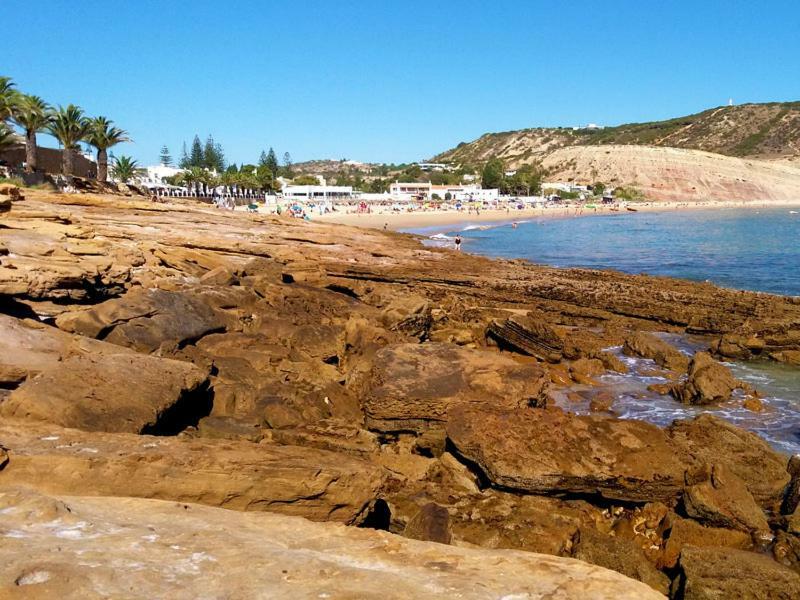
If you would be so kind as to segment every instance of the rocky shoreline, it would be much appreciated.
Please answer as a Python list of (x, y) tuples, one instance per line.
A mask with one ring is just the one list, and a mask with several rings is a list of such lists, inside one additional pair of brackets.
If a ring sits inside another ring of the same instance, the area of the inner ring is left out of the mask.
[[(710, 406), (735, 396), (757, 411), (759, 391), (735, 379), (719, 359), (768, 359), (800, 366), (800, 300), (662, 278), (500, 261), (422, 246), (414, 236), (208, 209), (190, 203), (165, 205), (116, 196), (4, 190), (0, 228), (0, 530), (0, 596), (12, 597), (96, 597), (126, 594), (141, 559), (114, 530), (143, 526), (140, 537), (151, 535), (148, 594), (192, 597), (227, 573), (237, 573), (230, 597), (250, 597), (259, 589), (294, 597), (493, 597), (516, 593), (543, 598), (559, 589), (560, 597), (787, 598), (800, 597), (800, 462), (776, 452), (760, 438), (708, 413), (667, 427), (614, 418), (614, 397), (591, 393), (593, 414), (578, 416), (556, 406), (552, 396), (627, 367), (608, 348), (655, 360), (668, 383), (658, 391), (680, 402)], [(249, 571), (233, 566), (252, 527), (275, 546), (292, 546), (296, 557), (265, 550)], [(658, 336), (658, 332), (703, 334), (711, 341), (707, 350), (688, 357)], [(168, 574), (176, 545), (210, 557)], [(200, 520), (214, 529), (214, 543), (185, 539)], [(360, 532), (301, 520), (297, 518), (362, 527)], [(316, 582), (310, 555), (328, 575)]]

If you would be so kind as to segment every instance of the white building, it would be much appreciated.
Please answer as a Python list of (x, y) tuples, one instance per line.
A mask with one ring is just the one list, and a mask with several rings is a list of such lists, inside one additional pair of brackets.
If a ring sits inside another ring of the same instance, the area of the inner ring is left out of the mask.
[(433, 171), (441, 172), (453, 170), (450, 165), (442, 163), (422, 163), (415, 163), (421, 170), (426, 172)]
[(160, 164), (155, 166), (149, 166), (145, 167), (145, 171), (139, 179), (141, 183), (148, 187), (153, 187), (165, 185), (164, 178), (173, 176), (184, 171), (185, 170)]
[(496, 201), (500, 192), (496, 189), (484, 189), (475, 184), (433, 185), (428, 182), (395, 182), (390, 185), (389, 195), (399, 201), (429, 201), (434, 199), (434, 194), (439, 200), (480, 201)]
[(429, 200), (431, 195), (431, 182), (400, 182), (396, 181), (390, 185), (389, 192), (394, 199), (402, 201), (423, 200)]
[(352, 199), (353, 195), (353, 186), (306, 185), (287, 185), (282, 188), (283, 198), (287, 200), (306, 201), (316, 200), (325, 201)]

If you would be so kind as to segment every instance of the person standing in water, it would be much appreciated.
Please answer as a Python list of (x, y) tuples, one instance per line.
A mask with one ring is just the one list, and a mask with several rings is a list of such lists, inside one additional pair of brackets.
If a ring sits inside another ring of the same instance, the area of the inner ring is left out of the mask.
[(461, 247), (461, 243), (462, 241), (460, 235), (457, 235), (455, 238), (454, 242), (455, 244), (455, 249), (458, 251), (460, 251)]

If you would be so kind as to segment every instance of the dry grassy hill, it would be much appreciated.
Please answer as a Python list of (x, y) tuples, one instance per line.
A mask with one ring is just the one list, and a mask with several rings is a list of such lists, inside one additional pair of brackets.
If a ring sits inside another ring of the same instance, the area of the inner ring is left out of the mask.
[(701, 150), (731, 156), (789, 160), (800, 156), (800, 102), (749, 104), (714, 108), (696, 114), (664, 121), (628, 124), (597, 130), (562, 128), (538, 128), (487, 134), (472, 142), (460, 144), (455, 148), (437, 155), (433, 160), (475, 165), (494, 157), (503, 158), (509, 166), (513, 167), (539, 160), (555, 149), (570, 146), (599, 145), (648, 145)]

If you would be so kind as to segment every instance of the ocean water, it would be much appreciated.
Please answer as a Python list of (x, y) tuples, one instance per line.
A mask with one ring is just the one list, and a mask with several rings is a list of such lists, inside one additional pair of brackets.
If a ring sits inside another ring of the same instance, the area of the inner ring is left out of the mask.
[(453, 229), (421, 229), (414, 232), (440, 236), (433, 243), (452, 244), (451, 238), (457, 231), (462, 235), (464, 251), (499, 257), (528, 259), (534, 262), (564, 267), (610, 268), (630, 273), (644, 273), (712, 282), (720, 286), (789, 295), (800, 295), (800, 212), (793, 214), (789, 208), (764, 208), (760, 209), (723, 209), (641, 213), (625, 212), (575, 218), (542, 218), (520, 223), (516, 229), (507, 224), (496, 226), (465, 224)]
[[(800, 296), (800, 215), (787, 208), (763, 208), (759, 209), (727, 209), (642, 213), (629, 212), (573, 218), (547, 218), (521, 222), (513, 229), (510, 224), (492, 225), (465, 223), (456, 227), (419, 229), (413, 232), (426, 235), (430, 245), (451, 246), (456, 232), (462, 236), (464, 251), (496, 257), (519, 258), (561, 267), (582, 267), (619, 270), (630, 273), (644, 273), (711, 282), (724, 287)], [(651, 374), (655, 366), (652, 361), (622, 356), (620, 348), (609, 348), (628, 364), (629, 374), (608, 373), (599, 379), (601, 388), (611, 391), (616, 398), (612, 410), (621, 417), (646, 420), (661, 426), (708, 411), (761, 435), (776, 449), (785, 453), (800, 453), (800, 369), (769, 362), (726, 363), (737, 377), (753, 385), (763, 396), (764, 412), (753, 412), (743, 408), (740, 394), (719, 407), (684, 406), (668, 396), (661, 396), (647, 390), (648, 385), (667, 381)], [(708, 347), (708, 341), (694, 336), (663, 335), (688, 355)], [(557, 396), (557, 401), (566, 409), (586, 415), (592, 390), (587, 388), (584, 401), (569, 401), (565, 394)]]

